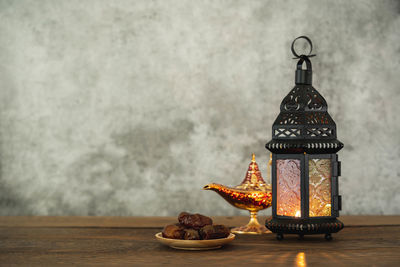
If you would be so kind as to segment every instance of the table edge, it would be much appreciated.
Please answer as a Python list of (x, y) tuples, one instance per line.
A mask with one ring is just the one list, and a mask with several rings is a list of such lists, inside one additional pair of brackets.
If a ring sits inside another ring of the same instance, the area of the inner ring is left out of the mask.
[[(168, 224), (176, 223), (177, 221), (176, 217), (145, 217), (133, 216), (129, 217), (113, 216), (0, 216), (0, 227), (116, 227), (127, 228), (125, 227), (149, 228), (162, 227)], [(363, 226), (386, 225), (400, 225), (400, 215), (379, 216), (373, 215), (365, 215), (353, 216), (346, 215), (338, 218), (347, 226)], [(224, 224), (230, 227), (247, 224), (249, 218), (245, 216), (212, 216), (214, 223)], [(267, 217), (265, 216), (260, 216), (259, 220), (262, 224)]]

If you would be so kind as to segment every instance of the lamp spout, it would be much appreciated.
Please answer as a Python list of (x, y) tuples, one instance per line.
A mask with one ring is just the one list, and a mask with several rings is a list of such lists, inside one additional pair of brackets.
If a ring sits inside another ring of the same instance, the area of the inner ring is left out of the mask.
[(212, 184), (208, 184), (203, 187), (203, 190), (214, 190), (215, 188), (215, 184), (211, 183)]

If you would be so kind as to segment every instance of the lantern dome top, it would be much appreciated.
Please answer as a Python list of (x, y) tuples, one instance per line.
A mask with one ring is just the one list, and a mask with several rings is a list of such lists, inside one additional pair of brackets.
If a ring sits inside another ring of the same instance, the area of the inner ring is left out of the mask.
[[(266, 148), (274, 153), (335, 153), (343, 148), (343, 144), (337, 139), (336, 130), (336, 125), (328, 112), (327, 102), (317, 90), (312, 85), (312, 66), (309, 57), (315, 55), (302, 55), (298, 56), (296, 52), (294, 52), (293, 45), (296, 40), (305, 36), (302, 36), (295, 39), (292, 44), (292, 51), (295, 57), (299, 59), (295, 76), (295, 86), (283, 100), (280, 106), (280, 112), (272, 127), (272, 140), (266, 144)], [(312, 52), (312, 44), (310, 38), (304, 37), (309, 42)], [(307, 69), (303, 71), (302, 66), (305, 61)]]

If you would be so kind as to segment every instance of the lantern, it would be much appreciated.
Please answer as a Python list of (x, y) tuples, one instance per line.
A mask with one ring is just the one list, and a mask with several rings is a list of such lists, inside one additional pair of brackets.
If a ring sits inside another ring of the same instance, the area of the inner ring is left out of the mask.
[[(340, 163), (336, 154), (344, 145), (337, 139), (336, 124), (328, 113), (326, 101), (312, 85), (312, 65), (310, 60), (312, 49), (312, 41), (305, 36), (300, 36), (292, 42), (292, 52), (298, 61), (295, 76), (295, 86), (283, 100), (280, 106), (280, 112), (272, 127), (272, 140), (266, 144), (266, 148), (272, 152), (272, 218), (266, 221), (266, 227), (276, 234), (278, 240), (283, 239), (283, 234), (297, 234), (301, 237), (307, 234), (324, 234), (327, 240), (332, 239), (331, 234), (339, 231), (345, 226), (337, 218), (341, 209), (341, 197), (338, 193), (338, 178), (340, 174)], [(293, 47), (297, 39), (305, 39), (310, 47), (309, 55), (298, 55)], [(305, 62), (306, 69), (302, 69)]]

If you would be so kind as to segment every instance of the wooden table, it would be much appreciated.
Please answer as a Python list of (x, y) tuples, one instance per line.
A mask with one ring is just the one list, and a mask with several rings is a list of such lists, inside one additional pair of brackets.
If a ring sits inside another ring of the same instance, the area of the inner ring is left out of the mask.
[[(341, 216), (346, 228), (334, 235), (332, 241), (325, 241), (323, 235), (307, 236), (302, 240), (295, 236), (286, 235), (284, 241), (276, 241), (275, 235), (269, 234), (260, 236), (246, 235), (237, 236), (235, 241), (222, 249), (210, 251), (185, 251), (175, 250), (160, 244), (154, 239), (154, 234), (160, 231), (163, 225), (175, 222), (176, 218), (168, 217), (16, 217), (0, 217), (0, 266), (15, 265), (34, 266), (77, 265), (81, 266), (92, 265), (134, 265), (138, 266), (167, 264), (172, 265), (199, 265), (203, 266), (222, 265), (304, 266), (308, 265), (325, 266), (400, 266), (400, 216)], [(214, 222), (232, 226), (241, 225), (247, 223), (248, 217), (214, 217)]]

